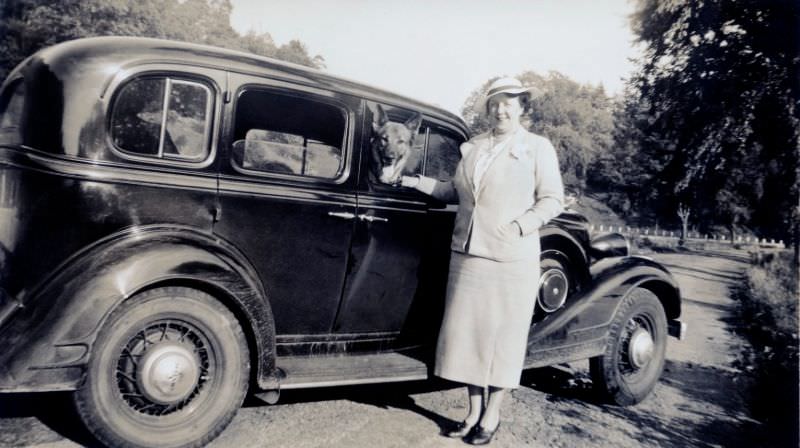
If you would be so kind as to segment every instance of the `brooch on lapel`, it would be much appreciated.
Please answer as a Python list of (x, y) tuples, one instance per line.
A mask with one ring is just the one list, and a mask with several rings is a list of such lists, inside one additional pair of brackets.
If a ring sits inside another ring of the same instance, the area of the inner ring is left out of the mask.
[(517, 159), (524, 159), (530, 157), (530, 150), (529, 146), (523, 143), (518, 143), (511, 148), (510, 152), (511, 156)]

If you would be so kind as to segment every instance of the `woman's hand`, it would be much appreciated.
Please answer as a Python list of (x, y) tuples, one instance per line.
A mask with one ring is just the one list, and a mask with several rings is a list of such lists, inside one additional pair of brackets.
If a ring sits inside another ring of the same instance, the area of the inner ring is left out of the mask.
[(400, 182), (400, 186), (408, 188), (416, 188), (419, 184), (421, 179), (417, 176), (401, 176)]

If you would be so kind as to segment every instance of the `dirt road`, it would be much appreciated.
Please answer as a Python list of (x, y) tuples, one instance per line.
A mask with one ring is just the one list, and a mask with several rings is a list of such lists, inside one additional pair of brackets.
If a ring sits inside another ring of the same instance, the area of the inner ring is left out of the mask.
[[(675, 274), (681, 286), (684, 303), (682, 320), (689, 324), (688, 338), (681, 342), (671, 338), (668, 343), (666, 370), (653, 394), (636, 407), (622, 408), (598, 403), (589, 387), (588, 362), (529, 371), (524, 376), (522, 386), (507, 399), (500, 429), (492, 445), (496, 447), (699, 447), (758, 447), (760, 424), (749, 418), (746, 405), (746, 381), (737, 368), (736, 357), (746, 343), (731, 331), (733, 303), (728, 295), (728, 287), (737, 281), (746, 264), (735, 252), (711, 255), (663, 254), (654, 256)], [(440, 426), (459, 419), (465, 414), (465, 391), (445, 382), (414, 383), (355, 387), (283, 393), (280, 404), (269, 406), (250, 398), (226, 431), (212, 443), (211, 447), (437, 447), (464, 446), (460, 440), (446, 439), (438, 435)], [(0, 397), (0, 446), (73, 447), (83, 445), (88, 440), (73, 421), (62, 417), (66, 404), (35, 396)]]

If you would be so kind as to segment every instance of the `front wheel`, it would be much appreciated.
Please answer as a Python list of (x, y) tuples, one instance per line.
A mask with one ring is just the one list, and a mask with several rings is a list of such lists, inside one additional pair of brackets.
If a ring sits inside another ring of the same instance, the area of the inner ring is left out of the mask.
[(642, 401), (653, 389), (663, 370), (666, 349), (667, 327), (664, 309), (657, 297), (651, 291), (641, 288), (636, 288), (627, 295), (614, 316), (604, 354), (590, 359), (590, 372), (595, 388), (613, 403), (620, 405), (631, 405)]
[(183, 447), (204, 445), (218, 435), (228, 424), (241, 405), (248, 387), (249, 355), (244, 334), (234, 315), (223, 305), (206, 293), (184, 287), (166, 287), (151, 290), (129, 299), (114, 311), (99, 332), (93, 349), (84, 384), (74, 395), (76, 409), (89, 430), (103, 443), (109, 446)]

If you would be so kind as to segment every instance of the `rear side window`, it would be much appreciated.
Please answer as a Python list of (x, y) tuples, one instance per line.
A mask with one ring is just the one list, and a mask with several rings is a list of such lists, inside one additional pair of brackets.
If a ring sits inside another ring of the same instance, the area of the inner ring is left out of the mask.
[(161, 76), (149, 76), (138, 78), (124, 85), (118, 92), (112, 105), (111, 120), (111, 136), (115, 146), (123, 152), (139, 156), (184, 161), (201, 161), (206, 159), (210, 151), (211, 118), (213, 107), (213, 99), (212, 90), (206, 85), (197, 81)]
[(343, 170), (345, 134), (347, 122), (345, 109), (312, 95), (264, 90), (245, 90), (239, 97), (236, 108), (234, 146), (233, 151), (235, 164), (241, 169), (252, 172), (275, 173), (317, 178), (332, 179), (338, 177)]

